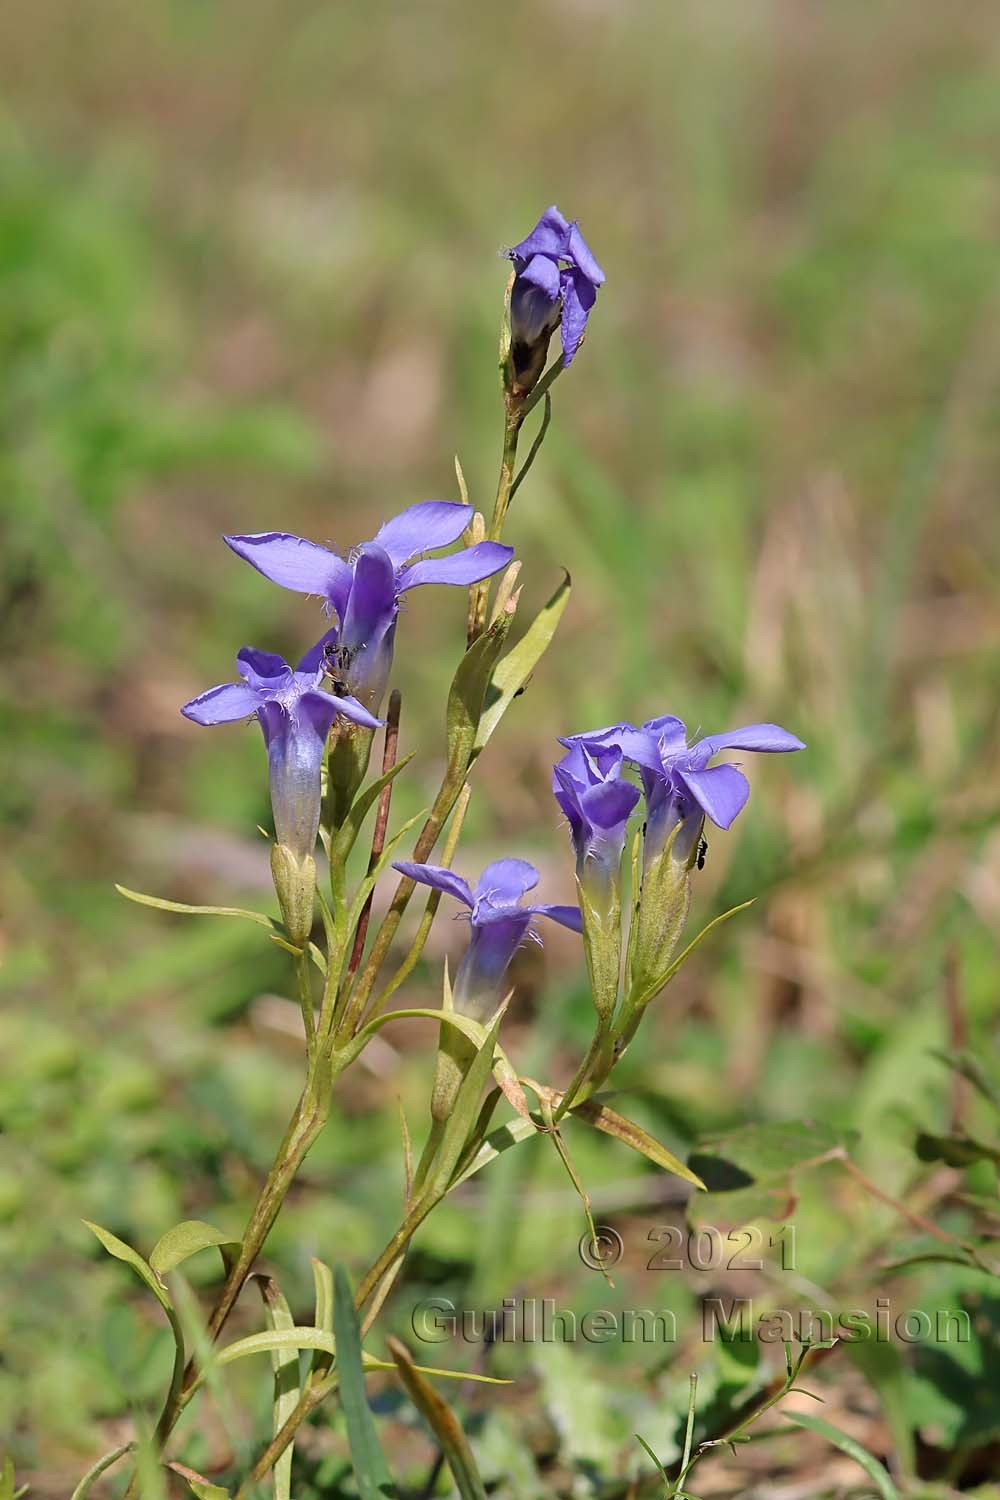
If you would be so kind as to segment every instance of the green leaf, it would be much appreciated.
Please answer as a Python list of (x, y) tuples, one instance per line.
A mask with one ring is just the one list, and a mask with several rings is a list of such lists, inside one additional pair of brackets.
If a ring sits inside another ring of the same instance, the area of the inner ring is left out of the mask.
[(431, 1429), (450, 1469), (462, 1500), (486, 1500), (486, 1492), (468, 1441), (458, 1421), (444, 1400), (419, 1373), (406, 1347), (397, 1339), (390, 1336), (387, 1343), (402, 1382), (411, 1399)]
[(312, 1258), (315, 1292), (315, 1326), (324, 1329), (332, 1334), (333, 1330), (333, 1276), (330, 1267), (317, 1258)]
[[(72, 1493), (71, 1500), (83, 1500), (89, 1493), (94, 1483), (105, 1471), (109, 1469), (125, 1455), (135, 1450), (136, 1444), (133, 1440), (112, 1450), (101, 1457), (83, 1476)], [(5, 1495), (2, 1500), (7, 1500)]]
[[(410, 829), (425, 817), (426, 809), (407, 820), (388, 843), (374, 866), (360, 882), (354, 895), (347, 917), (346, 927), (348, 932), (353, 932), (359, 921), (365, 904), (382, 874), (391, 862)], [(345, 965), (349, 954), (345, 953)]]
[(399, 760), (387, 771), (366, 787), (354, 801), (344, 821), (332, 842), (330, 857), (332, 862), (343, 865), (355, 843), (365, 818), (385, 787), (412, 761), (416, 752), (414, 751)]
[[(276, 1436), (296, 1407), (299, 1395), (299, 1364), (297, 1351), (276, 1349), (272, 1351), (274, 1386), (272, 1408), (272, 1432)], [(274, 1278), (264, 1277), (259, 1282), (269, 1324), (274, 1331), (288, 1331), (294, 1328), (294, 1320), (286, 1300)], [(291, 1470), (294, 1444), (290, 1442), (276, 1461), (272, 1470), (272, 1484), (274, 1500), (290, 1500)]]
[(900, 1500), (899, 1493), (884, 1466), (852, 1437), (822, 1419), (803, 1413), (786, 1413), (787, 1419), (798, 1426), (814, 1432), (823, 1437), (857, 1462), (873, 1482), (884, 1500)]
[[(275, 919), (265, 914), (242, 908), (186, 904), (137, 892), (116, 883), (115, 888), (118, 893), (135, 903), (152, 908), (185, 915), (202, 915), (239, 918), (250, 921), (269, 930), (272, 938), (282, 946), (286, 946), (289, 940), (285, 927)], [(321, 972), (325, 972), (325, 959), (315, 944), (309, 943), (310, 956)], [(292, 945), (291, 952), (300, 951)]]
[(486, 1035), (485, 1028), (472, 1018), (463, 1016), (447, 1008), (439, 1009), (420, 1007), (413, 1007), (381, 1014), (366, 1024), (338, 1055), (342, 1068), (347, 1066), (357, 1058), (370, 1038), (387, 1023), (408, 1018), (426, 1018), (438, 1020), (452, 1025), (470, 1040), (477, 1049), (482, 1045)]
[(84, 1223), (112, 1256), (130, 1265), (168, 1313), (173, 1314), (172, 1304), (166, 1288), (155, 1271), (135, 1250), (109, 1231), (90, 1221), (83, 1220)]
[(635, 1003), (634, 1010), (643, 1010), (652, 1000), (656, 998), (685, 963), (714, 930), (734, 916), (752, 906), (756, 898), (752, 898), (722, 913), (709, 922), (669, 965), (664, 971), (644, 992)]
[[(333, 1275), (330, 1267), (317, 1258), (312, 1258), (315, 1293), (315, 1302), (314, 1325), (333, 1335), (333, 1314), (334, 1298)], [(329, 1354), (320, 1349), (313, 1352), (312, 1369), (319, 1377), (328, 1373), (332, 1360)]]
[(222, 1255), (224, 1268), (228, 1269), (232, 1257), (226, 1252), (239, 1251), (241, 1244), (203, 1221), (191, 1220), (179, 1223), (165, 1233), (157, 1243), (150, 1255), (149, 1265), (158, 1276), (163, 1277), (193, 1255), (207, 1248), (218, 1247)]
[(473, 755), (488, 688), (512, 621), (512, 613), (505, 611), (468, 649), (459, 664), (449, 692), (446, 720), (449, 774), (463, 774)]
[(428, 1175), (423, 1197), (433, 1198), (444, 1193), (450, 1185), (452, 1176), (463, 1154), (473, 1125), (478, 1118), (480, 1100), (492, 1071), (492, 1064), (499, 1024), (498, 1019), (473, 1058), (458, 1090), (452, 1110), (445, 1124), (438, 1149)]
[(704, 1191), (705, 1185), (701, 1178), (639, 1126), (609, 1108), (596, 1096), (569, 1110), (570, 1115), (577, 1117), (597, 1130), (615, 1138), (663, 1169)]
[(338, 1351), (338, 1368), (341, 1401), (345, 1417), (351, 1458), (361, 1500), (382, 1500), (396, 1493), (379, 1444), (366, 1396), (359, 1322), (346, 1272), (339, 1264), (334, 1270), (334, 1327)]
[(519, 1117), (506, 1123), (486, 1136), (472, 1160), (461, 1171), (451, 1186), (456, 1188), (481, 1169), (497, 1159), (507, 1151), (525, 1140), (538, 1134), (538, 1127), (533, 1120)]
[[(636, 1433), (635, 1437), (655, 1466), (664, 1484), (669, 1485), (667, 1472), (654, 1451), (650, 1445), (640, 1434)], [(669, 1488), (664, 1492), (669, 1495)]]
[(214, 1363), (218, 1366), (223, 1366), (254, 1354), (303, 1349), (319, 1349), (331, 1354), (335, 1352), (334, 1337), (324, 1329), (306, 1326), (294, 1326), (288, 1329), (273, 1329), (247, 1336), (223, 1347), (215, 1352)]
[(566, 573), (563, 580), (515, 646), (496, 665), (491, 675), (474, 740), (472, 759), (478, 757), (511, 704), (522, 690), (550, 643), (568, 603), (571, 587), (570, 575)]
[(242, 908), (186, 904), (134, 891), (116, 883), (115, 888), (119, 894), (136, 903), (153, 908), (180, 914), (195, 915), (207, 915), (239, 918), (247, 920), (283, 934), (284, 930), (278, 922), (265, 914)]

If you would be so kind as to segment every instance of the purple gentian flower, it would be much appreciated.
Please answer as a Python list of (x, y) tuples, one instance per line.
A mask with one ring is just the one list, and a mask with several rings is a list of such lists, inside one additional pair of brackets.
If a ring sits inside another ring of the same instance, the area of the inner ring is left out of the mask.
[(336, 614), (338, 625), (324, 639), (326, 662), (339, 686), (356, 694), (368, 708), (377, 710), (385, 690), (391, 665), (396, 619), (402, 594), (417, 586), (432, 583), (468, 586), (499, 572), (512, 558), (514, 549), (487, 540), (447, 557), (409, 561), (419, 554), (441, 548), (457, 540), (473, 516), (472, 506), (430, 500), (412, 506), (382, 526), (373, 540), (354, 549), (348, 561), (329, 549), (284, 532), (226, 536), (227, 545), (269, 579), (285, 588), (322, 597), (328, 611)]
[(511, 329), (516, 370), (518, 366), (517, 345), (529, 350), (548, 338), (560, 324), (564, 363), (568, 366), (578, 349), (599, 288), (606, 278), (586, 243), (575, 221), (569, 223), (554, 204), (546, 211), (528, 236), (508, 252), (516, 273), (511, 296)]
[(320, 772), (326, 741), (335, 718), (340, 715), (373, 730), (381, 722), (352, 696), (336, 696), (320, 689), (325, 672), (321, 641), (308, 652), (294, 671), (281, 657), (247, 647), (238, 653), (236, 665), (243, 682), (218, 685), (186, 704), (180, 712), (198, 724), (211, 725), (255, 717), (261, 726), (268, 753), (271, 797), (277, 842), (290, 848), (299, 860), (313, 853), (318, 831), (321, 797)]
[(714, 755), (723, 749), (745, 750), (760, 753), (781, 753), (805, 749), (803, 742), (779, 726), (766, 722), (703, 738), (689, 746), (684, 723), (671, 715), (647, 721), (641, 728), (623, 724), (574, 738), (593, 755), (615, 749), (639, 770), (646, 801), (647, 823), (645, 846), (646, 863), (660, 852), (676, 826), (680, 827), (674, 847), (676, 858), (689, 860), (706, 816), (721, 829), (728, 829), (746, 803), (750, 790), (748, 780), (734, 764), (709, 765)]
[(640, 797), (638, 788), (622, 778), (624, 758), (620, 748), (612, 745), (589, 745), (574, 736), (559, 740), (567, 747), (567, 753), (553, 769), (553, 792), (568, 821), (577, 860), (577, 873), (582, 883), (595, 878), (602, 882), (615, 881), (619, 875), (627, 822)]
[(531, 927), (533, 917), (545, 916), (578, 933), (582, 930), (580, 912), (576, 906), (538, 904), (522, 905), (522, 897), (537, 885), (540, 873), (526, 860), (507, 858), (489, 864), (483, 872), (474, 890), (455, 872), (438, 866), (401, 861), (393, 865), (402, 875), (453, 896), (470, 910), (471, 940), (456, 976), (454, 991), (455, 1006), (461, 1013), (481, 1016), (500, 1000), (503, 980), (515, 952), (526, 937), (541, 941)]

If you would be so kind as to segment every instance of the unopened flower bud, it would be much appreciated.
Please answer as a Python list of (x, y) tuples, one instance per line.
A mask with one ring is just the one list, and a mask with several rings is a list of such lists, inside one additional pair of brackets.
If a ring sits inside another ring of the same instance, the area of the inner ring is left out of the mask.
[(284, 924), (292, 943), (303, 948), (308, 942), (312, 927), (316, 877), (316, 867), (312, 854), (299, 858), (287, 845), (274, 844), (271, 851), (271, 872)]

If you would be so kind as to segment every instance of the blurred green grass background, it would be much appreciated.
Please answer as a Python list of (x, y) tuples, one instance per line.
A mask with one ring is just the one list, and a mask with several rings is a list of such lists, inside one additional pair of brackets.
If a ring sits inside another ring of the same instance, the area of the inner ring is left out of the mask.
[[(702, 1131), (751, 1119), (813, 1115), (862, 1129), (866, 1163), (894, 1191), (906, 1184), (913, 1126), (945, 1111), (946, 1085), (926, 1049), (947, 1039), (942, 974), (947, 953), (960, 952), (963, 1013), (977, 1045), (995, 1044), (1000, 869), (998, 744), (1000, 363), (997, 275), (1000, 37), (989, 5), (656, 3), (548, 0), (491, 7), (214, 0), (37, 0), (0, 17), (0, 585), (3, 591), (3, 1125), (0, 1244), (5, 1286), (0, 1415), (40, 1493), (55, 1495), (163, 1376), (157, 1321), (85, 1238), (83, 1213), (145, 1248), (175, 1219), (198, 1214), (237, 1229), (297, 1090), (297, 1046), (282, 1038), (284, 967), (245, 930), (138, 911), (115, 896), (112, 880), (185, 900), (267, 902), (263, 760), (254, 732), (201, 734), (178, 715), (181, 702), (227, 675), (245, 641), (292, 655), (318, 632), (311, 605), (268, 586), (221, 545), (221, 532), (286, 529), (347, 547), (416, 499), (455, 496), (452, 454), (459, 452), (476, 504), (489, 507), (501, 435), (494, 349), (505, 270), (498, 256), (553, 201), (581, 224), (608, 276), (582, 354), (555, 389), (553, 429), (507, 527), (523, 563), (525, 619), (569, 568), (575, 592), (556, 643), (480, 765), (463, 869), (507, 849), (536, 859), (552, 900), (570, 893), (570, 859), (547, 786), (556, 734), (671, 711), (706, 731), (775, 718), (810, 744), (792, 764), (749, 766), (755, 796), (737, 831), (713, 839), (694, 920), (759, 893), (754, 911), (723, 931), (658, 1007), (626, 1072), (649, 1117), (680, 1151)], [(429, 1036), (394, 1033), (379, 1067), (351, 1085), (271, 1247), (294, 1296), (307, 1290), (309, 1252), (361, 1265), (390, 1231), (399, 1185), (395, 1094), (420, 1119)], [(421, 1244), (499, 1295), (541, 1263), (578, 1294), (578, 1208), (545, 1158), (491, 1190), (474, 1225), (459, 1204)], [(427, 801), (440, 766), (443, 696), (460, 647), (463, 599), (428, 590), (409, 603), (398, 655), (405, 749), (420, 750), (397, 817)], [(578, 954), (554, 939), (546, 963), (526, 955), (511, 1044), (566, 1077), (589, 1024)], [(641, 1166), (583, 1143), (581, 1160), (626, 1202)], [(838, 1254), (837, 1233), (819, 1218), (815, 1266)], [(505, 1226), (514, 1202), (524, 1218), (515, 1246)], [(532, 1216), (532, 1191), (560, 1210)], [(436, 959), (457, 940), (445, 921)]]

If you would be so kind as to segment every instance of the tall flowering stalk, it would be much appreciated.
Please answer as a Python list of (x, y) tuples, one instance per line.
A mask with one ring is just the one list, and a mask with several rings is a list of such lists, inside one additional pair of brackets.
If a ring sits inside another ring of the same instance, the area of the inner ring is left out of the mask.
[[(326, 1125), (337, 1081), (386, 1023), (420, 1015), (438, 1021), (437, 1057), (428, 1074), (428, 1129), (398, 1227), (359, 1281), (355, 1312), (344, 1305), (342, 1276), (332, 1321), (329, 1270), (318, 1263), (314, 1323), (294, 1328), (285, 1309), (270, 1332), (227, 1346), (226, 1360), (265, 1350), (312, 1349), (313, 1366), (280, 1408), (280, 1422), (247, 1474), (232, 1478), (238, 1500), (279, 1465), (275, 1493), (288, 1494), (288, 1458), (300, 1426), (319, 1405), (376, 1364), (359, 1346), (400, 1273), (413, 1234), (447, 1194), (500, 1154), (488, 1143), (497, 1108), (511, 1109), (500, 1131), (508, 1145), (542, 1132), (566, 1156), (559, 1123), (566, 1117), (603, 1130), (694, 1184), (699, 1180), (635, 1125), (590, 1098), (628, 1044), (651, 997), (667, 982), (687, 910), (704, 818), (728, 828), (746, 800), (747, 785), (735, 767), (710, 764), (718, 750), (784, 751), (802, 748), (800, 740), (770, 724), (688, 743), (681, 721), (670, 717), (568, 737), (552, 775), (555, 800), (570, 829), (578, 905), (530, 901), (539, 873), (526, 859), (510, 857), (491, 862), (474, 886), (452, 870), (475, 769), (488, 741), (535, 671), (568, 597), (567, 582), (512, 647), (508, 644), (519, 600), (513, 548), (501, 540), (511, 500), (526, 477), (549, 425), (552, 383), (577, 357), (604, 275), (577, 227), (552, 206), (513, 249), (499, 345), (503, 420), (500, 470), (489, 526), (467, 501), (421, 501), (382, 524), (372, 539), (345, 551), (278, 531), (225, 537), (232, 551), (281, 588), (316, 597), (327, 617), (325, 631), (294, 668), (278, 656), (245, 647), (237, 658), (238, 681), (219, 684), (187, 702), (181, 712), (200, 726), (255, 720), (264, 736), (274, 829), (271, 862), (280, 919), (246, 911), (290, 957), (305, 1034), (301, 1095), (247, 1224), (236, 1244), (201, 1220), (168, 1229), (147, 1261), (108, 1231), (92, 1226), (104, 1245), (138, 1272), (167, 1315), (175, 1341), (174, 1370), (146, 1462), (160, 1462), (182, 1414), (210, 1374), (211, 1354), (190, 1352), (165, 1276), (198, 1249), (220, 1246), (226, 1274), (206, 1322), (210, 1346), (220, 1337), (305, 1157)], [(468, 635), (447, 697), (442, 783), (407, 854), (411, 823), (391, 832), (392, 785), (408, 763), (395, 758), (400, 723), (398, 690), (386, 700), (409, 595), (425, 583), (470, 589)], [(500, 1040), (512, 957), (542, 919), (581, 933), (597, 1021), (592, 1043), (570, 1083), (557, 1088), (520, 1075)], [(441, 1006), (389, 1007), (418, 964), (443, 894), (457, 902), (470, 924), (453, 991), (445, 978)], [(623, 864), (630, 824), (642, 801), (646, 832), (630, 917), (624, 910)], [(374, 887), (392, 866), (398, 879), (382, 919), (369, 931)], [(417, 888), (430, 892), (407, 949), (394, 946)], [(352, 882), (347, 861), (372, 816), (374, 823), (366, 872)], [(519, 434), (540, 401), (544, 414), (526, 461), (517, 468)], [(385, 715), (381, 774), (368, 779), (369, 752)], [(127, 1444), (97, 1464), (75, 1494), (84, 1497), (95, 1477), (130, 1450)], [(189, 911), (203, 910), (125, 891), (144, 903)], [(412, 1365), (397, 1359), (407, 1391), (417, 1389)], [(280, 1291), (268, 1282), (267, 1306), (281, 1311)], [(558, 329), (562, 350), (546, 367), (551, 339)], [(316, 879), (319, 849), (328, 879)]]

